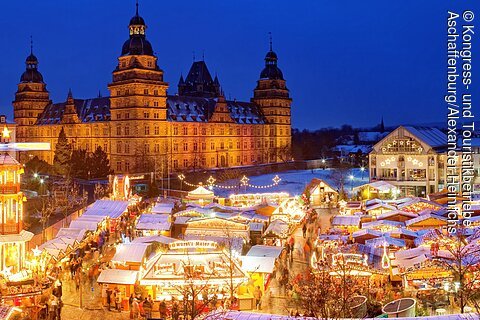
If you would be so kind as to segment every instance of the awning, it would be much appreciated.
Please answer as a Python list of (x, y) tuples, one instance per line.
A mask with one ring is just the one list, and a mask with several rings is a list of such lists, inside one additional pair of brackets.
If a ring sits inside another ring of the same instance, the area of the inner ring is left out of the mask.
[(113, 269), (106, 269), (101, 272), (97, 280), (98, 283), (120, 284), (125, 285), (131, 285), (135, 284), (138, 276), (138, 271), (129, 270)]

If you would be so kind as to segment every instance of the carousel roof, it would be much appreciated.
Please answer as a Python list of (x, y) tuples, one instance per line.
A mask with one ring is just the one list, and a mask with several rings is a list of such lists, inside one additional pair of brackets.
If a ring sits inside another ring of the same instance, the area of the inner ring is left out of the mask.
[(205, 199), (209, 200), (214, 198), (214, 193), (211, 191), (200, 185), (195, 189), (189, 192), (188, 193), (187, 198), (192, 199), (196, 199), (200, 200), (201, 199)]

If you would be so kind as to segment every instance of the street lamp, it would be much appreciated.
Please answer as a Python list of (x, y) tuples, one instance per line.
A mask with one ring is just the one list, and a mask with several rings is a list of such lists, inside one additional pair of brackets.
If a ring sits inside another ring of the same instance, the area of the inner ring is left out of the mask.
[(365, 170), (365, 167), (361, 166), (363, 167), (360, 167), (361, 175), (361, 180), (363, 180), (363, 174)]
[(325, 170), (326, 166), (326, 161), (327, 160), (323, 159), (321, 161), (323, 165), (323, 170)]
[(34, 173), (33, 176), (35, 179), (38, 178), (38, 173)]
[(353, 192), (353, 184), (354, 176), (352, 175), (350, 175), (349, 178), (351, 182), (351, 189)]

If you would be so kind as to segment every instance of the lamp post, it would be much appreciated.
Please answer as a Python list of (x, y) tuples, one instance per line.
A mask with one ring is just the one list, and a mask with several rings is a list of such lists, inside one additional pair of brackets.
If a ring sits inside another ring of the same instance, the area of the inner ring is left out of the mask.
[(326, 160), (324, 159), (321, 160), (323, 166), (323, 170), (327, 169), (326, 168)]
[(352, 175), (350, 175), (349, 178), (351, 185), (351, 191), (353, 191), (353, 184), (354, 176)]
[(365, 168), (363, 165), (362, 167), (360, 167), (361, 175), (361, 179), (363, 182), (363, 174), (365, 170)]

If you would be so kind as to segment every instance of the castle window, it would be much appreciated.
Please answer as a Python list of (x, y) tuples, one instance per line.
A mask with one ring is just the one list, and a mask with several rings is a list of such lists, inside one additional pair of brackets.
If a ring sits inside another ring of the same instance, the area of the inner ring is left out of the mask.
[(144, 153), (146, 154), (150, 153), (150, 151), (149, 144), (144, 144)]
[(231, 141), (229, 141), (229, 142), (228, 146), (229, 144), (229, 149), (233, 149), (233, 142)]
[(157, 96), (158, 96), (158, 90), (154, 90), (154, 95)]
[(247, 134), (247, 128), (243, 128), (243, 135), (246, 136)]
[(117, 146), (116, 147), (117, 153), (121, 153), (121, 148), (122, 150), (121, 145), (121, 141), (117, 141)]
[(121, 134), (121, 127), (119, 126), (117, 126), (116, 129), (117, 132), (116, 132), (119, 137)]
[(188, 128), (187, 127), (183, 127), (183, 135), (188, 135)]
[(237, 136), (240, 136), (240, 128), (237, 128), (236, 133)]
[(215, 130), (213, 126), (210, 131), (211, 136), (212, 135), (215, 135)]
[(223, 135), (225, 134), (225, 130), (226, 129), (222, 128), (220, 130), (220, 135), (224, 136)]
[(124, 130), (125, 131), (125, 135), (128, 136), (130, 134), (129, 130), (129, 126), (126, 126)]
[(173, 130), (173, 135), (178, 135), (178, 127), (174, 127)]
[(225, 142), (221, 142), (220, 145), (220, 149), (223, 150), (225, 148), (224, 143)]
[(193, 149), (194, 151), (198, 151), (198, 144), (199, 143), (195, 142), (193, 144)]
[(248, 145), (247, 146), (247, 141), (244, 141), (243, 146), (244, 149), (247, 149)]
[(178, 143), (174, 143), (173, 145), (173, 149), (174, 151), (178, 151)]
[(233, 135), (233, 128), (229, 128), (229, 135)]
[(103, 135), (106, 136), (108, 135), (108, 127), (104, 127), (103, 130)]
[(206, 143), (204, 142), (202, 142), (202, 150), (206, 150)]
[(237, 156), (236, 159), (237, 164), (240, 164), (240, 156)]
[(193, 129), (193, 134), (196, 135), (198, 134), (198, 129), (196, 128)]
[(185, 168), (189, 167), (188, 166), (188, 159), (184, 159), (183, 162), (184, 169)]
[(160, 150), (159, 144), (155, 144), (154, 147), (154, 152), (158, 153)]
[(120, 90), (117, 90), (116, 93), (117, 96), (120, 96), (121, 93)]
[(274, 141), (272, 140), (270, 140), (270, 148), (273, 148), (274, 146)]
[(154, 106), (157, 107), (159, 106), (158, 101), (154, 101)]
[(129, 112), (126, 112), (125, 115), (125, 119), (129, 119)]
[(129, 143), (126, 142), (125, 145), (125, 152), (126, 154), (130, 153)]
[(117, 161), (116, 167), (117, 169), (115, 170), (119, 171), (122, 171), (122, 165), (121, 161)]
[(117, 113), (116, 115), (116, 119), (121, 119), (121, 113)]
[(154, 113), (154, 118), (157, 119), (159, 118), (159, 113)]
[(150, 134), (150, 130), (149, 126), (145, 126), (144, 131), (145, 135), (149, 135)]
[(127, 171), (127, 173), (130, 169), (130, 164), (127, 160), (127, 162), (125, 162), (125, 171)]
[(213, 142), (211, 142), (210, 150), (211, 148), (211, 150), (215, 150), (215, 143)]
[(240, 149), (240, 141), (237, 141), (236, 146), (237, 149)]
[(201, 133), (202, 135), (206, 135), (206, 128), (202, 128)]
[(183, 149), (184, 151), (188, 151), (188, 144), (186, 141), (183, 145)]
[(201, 164), (203, 167), (206, 166), (206, 158), (204, 157), (202, 157), (201, 162)]
[(159, 127), (157, 126), (155, 127), (154, 128), (154, 134), (157, 135), (159, 134)]
[(152, 62), (150, 61), (148, 61), (147, 64), (148, 67), (152, 67)]
[(211, 162), (210, 160), (211, 165), (215, 165), (215, 158), (213, 157), (211, 157)]
[(107, 143), (104, 143), (103, 147), (103, 151), (108, 152), (107, 147), (108, 146)]
[(178, 167), (178, 160), (176, 159), (174, 160), (173, 161), (173, 165), (174, 169), (177, 169)]
[(148, 89), (144, 89), (144, 94), (147, 95), (148, 95)]

